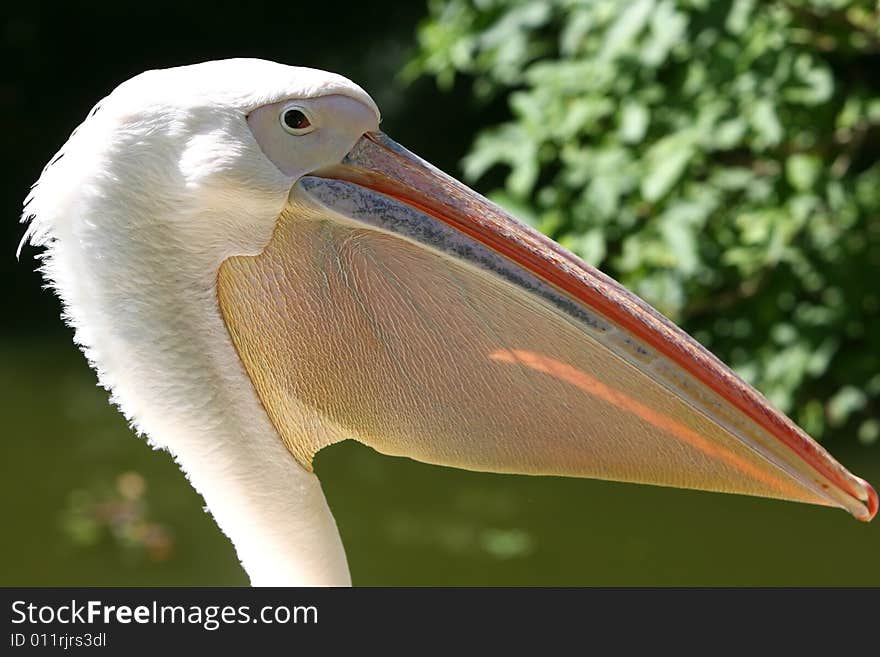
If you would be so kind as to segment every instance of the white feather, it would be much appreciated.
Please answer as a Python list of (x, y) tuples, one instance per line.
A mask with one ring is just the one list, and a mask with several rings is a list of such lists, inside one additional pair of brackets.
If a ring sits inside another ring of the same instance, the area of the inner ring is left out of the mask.
[(334, 93), (351, 96), (376, 109), (365, 91), (339, 75), (256, 60), (229, 60), (145, 73), (126, 82), (101, 101), (46, 168), (25, 202), (24, 219), (31, 221), (23, 241), (45, 248), (40, 270), (63, 301), (65, 317), (100, 382), (137, 431), (147, 436), (153, 446), (169, 450), (205, 499), (219, 525), (232, 540), (254, 584), (348, 584), (349, 577), (339, 536), (316, 477), (300, 467), (286, 450), (269, 421), (230, 340), (215, 297), (218, 265), (232, 255), (258, 254), (269, 241), (276, 218), (286, 202), (292, 181), (266, 160), (247, 127), (245, 116), (254, 108), (288, 98), (306, 98)]

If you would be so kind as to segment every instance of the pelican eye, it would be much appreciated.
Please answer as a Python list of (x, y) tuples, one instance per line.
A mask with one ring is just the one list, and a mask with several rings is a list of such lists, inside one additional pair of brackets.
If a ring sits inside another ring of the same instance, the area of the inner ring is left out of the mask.
[(302, 109), (295, 107), (283, 109), (280, 117), (281, 123), (285, 130), (290, 133), (296, 135), (304, 134), (311, 131), (314, 127), (311, 122), (307, 114)]

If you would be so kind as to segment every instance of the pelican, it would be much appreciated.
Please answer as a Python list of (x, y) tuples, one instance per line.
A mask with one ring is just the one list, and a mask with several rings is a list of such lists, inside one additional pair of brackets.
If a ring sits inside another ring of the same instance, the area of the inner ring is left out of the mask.
[(153, 447), (169, 450), (232, 543), (253, 585), (350, 585), (344, 546), (311, 463), (319, 449), (346, 439), (355, 439), (382, 453), (476, 471), (599, 478), (760, 496), (838, 507), (867, 522), (878, 510), (877, 494), (690, 336), (615, 281), (394, 142), (379, 130), (380, 111), (365, 90), (337, 74), (254, 59), (234, 59), (145, 72), (125, 82), (100, 101), (44, 170), (25, 202), (26, 241), (43, 249), (40, 271), (62, 301), (65, 320), (112, 401)]

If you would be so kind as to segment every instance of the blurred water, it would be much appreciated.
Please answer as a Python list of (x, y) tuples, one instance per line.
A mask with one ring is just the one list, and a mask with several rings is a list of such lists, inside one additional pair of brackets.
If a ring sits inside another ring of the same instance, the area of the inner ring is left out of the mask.
[[(865, 526), (839, 511), (774, 501), (592, 481), (490, 475), (451, 470), (380, 455), (350, 441), (320, 453), (315, 465), (342, 532), (355, 584), (444, 585), (880, 585), (880, 523)], [(229, 545), (166, 452), (155, 452), (134, 436), (95, 383), (93, 375), (66, 337), (0, 342), (0, 384), (3, 390), (3, 458), (0, 462), (0, 491), (5, 507), (0, 554), (0, 585), (245, 584), (246, 580)], [(854, 442), (831, 445), (836, 456), (859, 475), (880, 484), (880, 449), (857, 446)]]

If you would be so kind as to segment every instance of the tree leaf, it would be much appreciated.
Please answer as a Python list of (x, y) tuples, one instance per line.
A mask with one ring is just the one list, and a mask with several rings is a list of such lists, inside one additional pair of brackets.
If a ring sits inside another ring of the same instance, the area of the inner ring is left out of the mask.
[(641, 185), (641, 194), (647, 201), (656, 201), (663, 197), (681, 177), (695, 152), (692, 133), (686, 131), (668, 136), (655, 143), (648, 151), (645, 158), (645, 173)]

